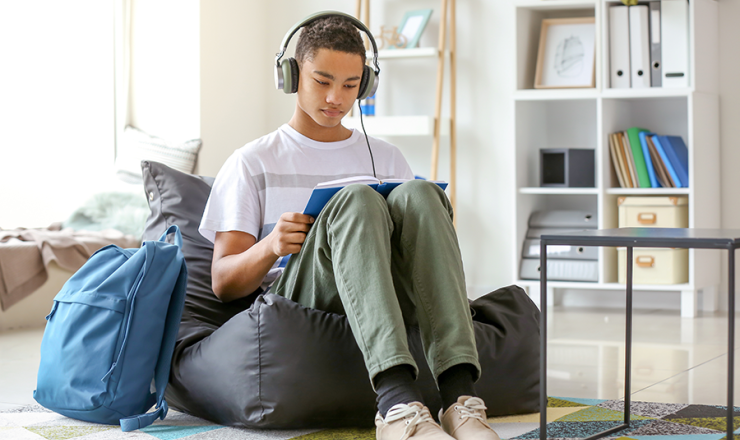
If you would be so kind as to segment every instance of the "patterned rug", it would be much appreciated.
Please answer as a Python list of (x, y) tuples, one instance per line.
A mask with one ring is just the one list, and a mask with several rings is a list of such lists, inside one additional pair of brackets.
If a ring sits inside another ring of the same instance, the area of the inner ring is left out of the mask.
[[(168, 414), (167, 418), (139, 431), (123, 433), (118, 426), (103, 425), (79, 421), (62, 416), (37, 405), (31, 405), (8, 410), (0, 411), (0, 439), (17, 440), (43, 439), (54, 440), (116, 440), (120, 439), (161, 440), (340, 440), (375, 440), (374, 429), (284, 430), (256, 430), (233, 428), (219, 425), (172, 410)], [(630, 428), (609, 439), (664, 440), (715, 440), (724, 439), (726, 407), (721, 406), (632, 402)], [(623, 402), (619, 400), (608, 400), (561, 398), (551, 397), (548, 402), (548, 433), (551, 439), (583, 438), (608, 428), (621, 424), (624, 416)], [(539, 439), (539, 414), (526, 415), (490, 418), (489, 422), (503, 439)], [(735, 407), (735, 434), (740, 433), (740, 408)]]

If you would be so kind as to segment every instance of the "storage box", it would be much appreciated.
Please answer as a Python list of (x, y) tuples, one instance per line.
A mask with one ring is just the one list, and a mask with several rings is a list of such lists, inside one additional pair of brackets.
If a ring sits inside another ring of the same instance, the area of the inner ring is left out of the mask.
[(653, 227), (684, 228), (688, 228), (688, 197), (682, 196), (660, 196), (656, 197), (618, 197), (619, 213), (619, 227)]
[[(688, 249), (658, 248), (633, 248), (633, 284), (679, 284), (688, 282)], [(618, 283), (626, 284), (626, 247), (618, 248)]]
[(595, 187), (595, 180), (594, 149), (587, 149), (562, 148), (558, 149), (540, 149), (540, 187)]

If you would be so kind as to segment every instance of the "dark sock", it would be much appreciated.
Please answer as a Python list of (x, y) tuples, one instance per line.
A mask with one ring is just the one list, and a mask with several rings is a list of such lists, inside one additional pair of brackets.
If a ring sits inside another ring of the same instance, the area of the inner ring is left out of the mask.
[(476, 397), (474, 386), (474, 381), (475, 367), (471, 364), (458, 364), (453, 366), (441, 373), (438, 379), (438, 383), (443, 405), (443, 411), (445, 411), (452, 405), (457, 402), (458, 398), (464, 395)]
[(395, 366), (377, 374), (374, 379), (375, 387), (377, 394), (376, 400), (379, 412), (385, 418), (388, 411), (391, 407), (399, 403), (422, 402), (422, 396), (416, 385), (413, 375), (413, 366), (406, 364)]

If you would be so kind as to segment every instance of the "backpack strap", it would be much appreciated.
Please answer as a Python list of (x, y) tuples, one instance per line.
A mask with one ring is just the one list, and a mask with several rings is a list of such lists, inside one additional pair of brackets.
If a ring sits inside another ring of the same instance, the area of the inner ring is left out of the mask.
[[(171, 363), (178, 332), (185, 299), (187, 282), (187, 267), (183, 259), (182, 266), (171, 297), (166, 317), (164, 335), (155, 371), (154, 380), (157, 394), (151, 394), (151, 398), (156, 397), (156, 406), (155, 411), (135, 416), (120, 419), (121, 429), (125, 432), (136, 430), (151, 425), (157, 418), (164, 420), (168, 411), (168, 406), (164, 398), (165, 391), (168, 381), (171, 367)], [(181, 233), (177, 225), (171, 225), (159, 240), (163, 241), (169, 233), (175, 232), (175, 245), (182, 249), (182, 238)]]

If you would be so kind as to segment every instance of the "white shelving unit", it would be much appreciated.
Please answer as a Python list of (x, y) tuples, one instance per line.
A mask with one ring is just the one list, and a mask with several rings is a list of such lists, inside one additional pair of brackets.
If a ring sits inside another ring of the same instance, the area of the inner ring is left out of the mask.
[[(512, 243), (513, 279), (538, 299), (539, 281), (519, 279), (522, 248), (529, 216), (535, 210), (558, 209), (590, 210), (598, 214), (598, 228), (618, 228), (617, 198), (622, 195), (687, 195), (689, 199), (689, 228), (720, 228), (718, 56), (718, 8), (716, 0), (690, 0), (689, 5), (690, 86), (686, 88), (611, 89), (609, 85), (608, 54), (609, 41), (608, 12), (610, 6), (623, 4), (612, 0), (519, 0), (514, 3), (513, 12), (516, 28), (516, 52), (517, 80), (512, 102), (515, 119), (514, 207), (513, 211), (515, 230)], [(608, 134), (639, 125), (662, 134), (680, 135), (688, 144), (690, 188), (668, 189), (634, 189), (620, 188), (609, 157)], [(544, 18), (595, 17), (595, 87), (586, 89), (533, 89), (541, 22)], [(716, 310), (716, 292), (720, 277), (720, 253), (707, 250), (689, 250), (689, 283), (674, 285), (634, 285), (634, 291), (675, 292), (680, 295), (681, 316), (696, 317), (701, 297), (703, 309)], [(595, 188), (539, 188), (539, 152), (540, 148), (590, 148), (595, 150)], [(599, 282), (548, 282), (548, 293), (556, 302), (558, 290), (624, 291), (624, 285), (617, 283), (617, 253), (615, 248), (599, 248)]]

